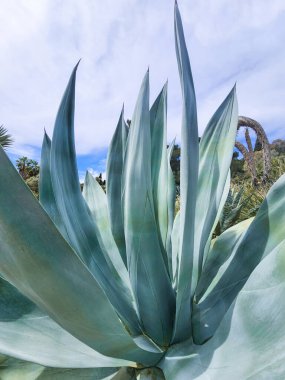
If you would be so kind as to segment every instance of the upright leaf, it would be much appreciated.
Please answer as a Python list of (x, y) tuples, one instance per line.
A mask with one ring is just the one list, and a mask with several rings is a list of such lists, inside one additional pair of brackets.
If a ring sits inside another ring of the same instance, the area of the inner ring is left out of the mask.
[[(100, 245), (107, 251), (111, 261), (120, 273), (124, 275), (124, 282), (128, 285), (130, 296), (134, 299), (128, 274), (120, 255), (119, 256), (118, 248), (113, 237), (110, 225), (106, 195), (102, 188), (93, 176), (87, 171), (85, 178), (83, 190), (83, 196), (90, 210), (94, 223), (97, 227), (97, 235)], [(135, 317), (135, 321), (131, 321), (132, 325), (136, 325), (138, 318), (138, 313), (136, 304), (134, 302), (134, 307), (136, 311), (136, 315), (130, 315), (129, 318)]]
[(127, 262), (124, 231), (122, 208), (122, 177), (124, 158), (128, 133), (128, 128), (124, 120), (124, 108), (122, 111), (117, 126), (108, 151), (106, 177), (106, 190), (108, 202), (108, 207), (112, 232), (116, 243), (118, 247), (123, 260), (127, 267)]
[(124, 190), (123, 194), (124, 210), (124, 225), (129, 273), (131, 282), (136, 296), (142, 322), (146, 333), (159, 345), (166, 346), (171, 338), (174, 308), (174, 295), (164, 261), (158, 234), (153, 203), (151, 173), (151, 148), (149, 106), (149, 76), (148, 71), (143, 81), (132, 120), (132, 124), (129, 133), (128, 142), (124, 166)]
[(155, 215), (161, 241), (165, 261), (167, 266), (168, 266), (166, 251), (168, 224), (168, 193), (167, 189), (168, 183), (167, 144), (166, 128), (167, 118), (167, 85), (165, 85), (152, 106), (150, 110), (150, 121), (151, 143), (151, 175), (153, 194), (153, 199)]
[(50, 159), (51, 141), (49, 137), (45, 131), (42, 145), (41, 156), (41, 167), (39, 179), (39, 201), (54, 223), (65, 238), (68, 242), (68, 236), (62, 219), (57, 207), (52, 186), (50, 164)]
[(191, 335), (191, 300), (198, 278), (198, 253), (194, 251), (194, 232), (195, 210), (197, 190), (199, 159), (198, 130), (197, 121), (196, 100), (194, 86), (188, 54), (184, 36), (182, 22), (177, 3), (175, 3), (175, 46), (182, 91), (182, 119), (181, 136), (180, 203), (180, 237), (179, 260), (176, 309), (175, 329), (173, 339), (174, 343), (182, 340)]
[(107, 247), (98, 240), (100, 233), (98, 227), (93, 221), (87, 206), (82, 196), (79, 183), (75, 151), (74, 133), (75, 84), (77, 65), (73, 71), (68, 84), (59, 108), (55, 123), (51, 148), (51, 173), (53, 189), (58, 209), (64, 222), (71, 245), (86, 264), (106, 294), (118, 313), (133, 335), (140, 335), (140, 326), (135, 307), (135, 300), (133, 299), (131, 289), (126, 281), (127, 275), (127, 271), (123, 264), (122, 259), (118, 251), (116, 260), (112, 263)]
[(195, 252), (199, 252), (199, 273), (201, 272), (205, 248), (208, 240), (211, 235), (217, 215), (227, 179), (232, 159), (232, 154), (235, 142), (238, 118), (238, 113), (235, 86), (215, 113), (208, 124), (200, 142), (199, 171), (198, 192), (197, 197), (195, 227)]

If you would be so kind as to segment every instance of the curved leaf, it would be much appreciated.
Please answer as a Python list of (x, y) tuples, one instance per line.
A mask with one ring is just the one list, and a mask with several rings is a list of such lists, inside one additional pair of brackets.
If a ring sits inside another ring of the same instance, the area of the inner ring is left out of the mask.
[(174, 295), (164, 261), (156, 225), (152, 194), (151, 171), (151, 151), (149, 105), (149, 76), (148, 71), (143, 81), (132, 120), (132, 124), (129, 133), (124, 166), (124, 190), (123, 194), (124, 214), (124, 225), (129, 273), (139, 309), (140, 316), (146, 333), (157, 344), (163, 346), (168, 344), (171, 337), (174, 308)]
[(116, 378), (112, 376), (119, 370), (116, 368), (87, 368), (83, 369), (53, 368), (48, 368), (29, 362), (7, 357), (0, 357), (0, 376), (1, 380), (48, 380), (52, 379), (61, 380), (78, 380), (82, 379), (87, 380), (109, 380)]
[[(83, 196), (88, 206), (94, 221), (97, 227), (97, 236), (101, 247), (103, 246), (114, 266), (121, 275), (124, 276), (124, 282), (128, 285), (129, 291), (128, 297), (132, 299), (132, 303), (137, 313), (133, 315), (131, 314), (126, 318), (121, 316), (124, 322), (131, 326), (137, 326), (139, 317), (137, 309), (131, 289), (131, 286), (127, 270), (119, 254), (118, 248), (113, 237), (109, 220), (107, 200), (106, 195), (102, 188), (93, 176), (87, 171), (85, 178), (83, 190)], [(141, 331), (137, 329), (137, 334), (141, 333)], [(133, 316), (136, 319), (130, 321)]]
[(118, 247), (123, 260), (127, 267), (127, 262), (125, 242), (122, 208), (122, 177), (124, 158), (126, 148), (128, 132), (128, 128), (124, 120), (124, 109), (123, 109), (120, 116), (116, 129), (109, 147), (107, 160), (106, 181), (106, 191), (108, 202), (108, 208), (112, 232), (116, 243)]
[(232, 154), (235, 142), (238, 119), (238, 113), (235, 86), (215, 113), (208, 124), (202, 137), (200, 143), (198, 192), (197, 197), (195, 227), (195, 251), (199, 252), (199, 274), (201, 273), (204, 255), (208, 240), (211, 235), (220, 205), (228, 175), (232, 159)]
[(150, 121), (151, 143), (151, 177), (153, 193), (153, 201), (156, 220), (162, 245), (162, 250), (165, 262), (168, 269), (168, 261), (166, 251), (168, 224), (168, 191), (166, 191), (168, 184), (168, 174), (166, 129), (167, 117), (167, 85), (166, 83), (162, 90), (156, 99), (150, 110)]
[(194, 86), (188, 54), (184, 36), (183, 28), (180, 13), (176, 1), (175, 6), (175, 46), (182, 91), (182, 96), (183, 100), (182, 107), (181, 146), (180, 173), (180, 240), (176, 306), (175, 328), (173, 338), (174, 343), (182, 340), (191, 335), (191, 299), (198, 280), (197, 276), (198, 270), (198, 254), (194, 252), (194, 232), (195, 210), (197, 191), (199, 159), (198, 130), (197, 121), (196, 100)]
[[(73, 71), (68, 84), (59, 108), (55, 123), (51, 149), (51, 170), (52, 184), (57, 206), (63, 220), (72, 246), (88, 267), (104, 291), (110, 301), (133, 335), (140, 334), (140, 326), (137, 317), (133, 299), (130, 288), (126, 282), (126, 273), (121, 255), (117, 251), (117, 257), (114, 264), (110, 258), (108, 251), (102, 241), (99, 242), (100, 232), (98, 227), (93, 221), (87, 206), (82, 196), (79, 184), (74, 143), (74, 115), (76, 66)], [(117, 264), (121, 261), (121, 265)]]
[(22, 293), (30, 299), (70, 333), (91, 347), (106, 355), (136, 361), (144, 360), (152, 362), (157, 356), (146, 352), (138, 348), (123, 327), (117, 316), (116, 312), (88, 269), (63, 238), (50, 219), (23, 181), (1, 148), (0, 150), (0, 238), (1, 242), (0, 259), (0, 273)]
[(0, 353), (16, 358), (33, 362), (46, 366), (68, 368), (113, 367), (135, 364), (121, 359), (113, 359), (100, 354), (84, 344), (71, 335), (51, 319), (44, 313), (32, 302), (21, 294), (10, 284), (6, 281), (0, 278)]
[[(285, 175), (283, 175), (272, 187), (260, 208), (256, 216), (247, 230), (235, 247), (231, 261), (215, 286), (203, 300), (195, 306), (193, 317), (193, 328), (195, 331), (195, 341), (199, 343), (203, 342), (213, 336), (223, 317), (230, 306), (254, 269), (278, 244), (284, 240), (285, 234), (285, 215), (284, 211), (285, 193)], [(202, 326), (208, 325), (206, 329)]]
[(236, 301), (229, 309), (212, 339), (200, 346), (193, 346), (189, 341), (170, 349), (160, 366), (164, 371), (167, 380), (183, 380), (187, 378), (203, 380), (239, 380), (243, 379), (254, 380), (279, 380), (285, 377), (285, 326), (284, 322), (285, 308), (285, 300), (284, 296), (285, 286), (285, 242), (283, 241), (274, 248), (255, 269), (250, 276), (247, 282), (237, 297)]
[(254, 218), (250, 218), (235, 225), (228, 229), (216, 238), (210, 250), (206, 261), (204, 265), (203, 270), (196, 289), (195, 296), (196, 302), (201, 300), (202, 296), (206, 297), (207, 293), (212, 290), (212, 289), (216, 284), (229, 265), (234, 255), (234, 249), (245, 232), (247, 230), (253, 219)]
[(57, 207), (53, 191), (51, 179), (50, 163), (50, 159), (51, 141), (49, 137), (45, 131), (42, 145), (41, 156), (41, 160), (39, 182), (39, 200), (41, 204), (50, 217), (61, 233), (65, 238), (68, 242), (68, 236), (60, 214)]

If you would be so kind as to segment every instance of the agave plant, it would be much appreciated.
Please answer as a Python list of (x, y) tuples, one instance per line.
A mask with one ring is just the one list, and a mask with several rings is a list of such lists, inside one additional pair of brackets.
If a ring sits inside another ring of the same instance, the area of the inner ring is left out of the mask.
[(211, 237), (229, 190), (229, 171), (235, 139), (238, 117), (235, 87), (229, 94), (211, 119), (199, 144), (194, 86), (179, 11), (175, 4), (175, 39), (183, 102), (181, 150), (180, 211), (174, 220), (175, 185), (169, 162), (171, 150), (166, 143), (166, 104), (167, 90), (165, 86), (149, 111), (149, 74), (144, 76), (130, 127), (126, 128), (122, 111), (109, 151), (107, 174), (107, 191), (106, 195), (91, 174), (87, 173), (82, 195), (77, 171), (73, 132), (76, 68), (72, 74), (57, 114), (52, 141), (45, 135), (43, 143), (40, 179), (40, 204), (32, 195), (2, 150), (0, 154), (0, 229), (1, 239), (0, 262), (1, 283), (0, 292), (0, 347), (1, 379), (164, 379), (171, 380), (194, 379), (283, 379), (285, 372), (284, 358), (285, 272), (284, 238), (285, 234), (285, 176), (272, 187), (254, 220), (245, 221), (227, 230), (211, 243)]

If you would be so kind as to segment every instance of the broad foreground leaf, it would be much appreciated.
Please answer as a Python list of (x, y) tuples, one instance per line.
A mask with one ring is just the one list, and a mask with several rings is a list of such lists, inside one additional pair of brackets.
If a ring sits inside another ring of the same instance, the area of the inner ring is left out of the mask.
[(213, 338), (203, 345), (193, 347), (189, 341), (171, 348), (165, 359), (161, 364), (167, 380), (183, 380), (189, 378), (203, 380), (239, 380), (243, 379), (258, 380), (279, 380), (285, 378), (285, 344), (284, 340), (285, 332), (284, 316), (285, 312), (285, 300), (284, 296), (285, 286), (285, 244), (284, 240), (274, 248), (255, 269), (239, 294), (234, 304), (230, 307)]
[(226, 312), (249, 277), (252, 272), (258, 264), (284, 240), (285, 232), (285, 215), (284, 211), (285, 195), (285, 175), (283, 175), (272, 187), (261, 206), (256, 216), (245, 233), (236, 245), (230, 262), (228, 266), (217, 283), (205, 298), (195, 305), (195, 309), (193, 315), (193, 328), (195, 331), (195, 339), (196, 343), (201, 343), (212, 337)]
[(0, 354), (5, 354), (20, 359), (30, 361), (46, 366), (67, 368), (114, 367), (135, 364), (124, 360), (106, 357), (87, 346), (71, 335), (40, 310), (35, 304), (18, 292), (18, 290), (5, 280), (0, 278)]
[(156, 357), (156, 355), (146, 353), (136, 346), (121, 324), (114, 309), (88, 269), (59, 233), (53, 223), (20, 177), (2, 149), (0, 149), (0, 238), (1, 242), (0, 261), (0, 274), (15, 286), (22, 293), (30, 299), (58, 323), (73, 335), (91, 347), (106, 355), (136, 361)]
[(47, 368), (40, 365), (7, 357), (0, 357), (0, 376), (1, 380), (49, 380), (53, 379), (58, 380), (107, 380), (116, 379), (116, 375), (118, 372), (118, 368), (86, 368), (82, 369), (56, 368)]

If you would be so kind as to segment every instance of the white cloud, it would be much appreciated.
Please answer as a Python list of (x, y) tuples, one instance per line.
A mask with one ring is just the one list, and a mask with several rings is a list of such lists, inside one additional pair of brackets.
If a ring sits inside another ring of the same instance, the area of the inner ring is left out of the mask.
[[(85, 154), (108, 145), (124, 101), (127, 118), (131, 117), (141, 80), (148, 66), (150, 66), (151, 96), (152, 101), (168, 77), (169, 81), (169, 139), (179, 135), (181, 107), (181, 97), (175, 57), (173, 30), (173, 0), (159, 0), (155, 2), (148, 0), (120, 0), (116, 1), (82, 0), (61, 1), (57, 0), (15, 0), (1, 2), (0, 27), (0, 65), (1, 69), (0, 84), (0, 124), (4, 124), (15, 139), (14, 152), (29, 151), (31, 146), (40, 146), (44, 127), (51, 133), (56, 111), (72, 68), (79, 58), (83, 58), (78, 71), (76, 101), (76, 141), (78, 154)], [(285, 124), (284, 99), (285, 81), (284, 77), (285, 53), (283, 46), (285, 38), (285, 4), (283, 0), (272, 0), (269, 7), (266, 0), (214, 0), (180, 0), (179, 5), (182, 13), (197, 93), (199, 121), (201, 134), (210, 116), (237, 80), (240, 113), (258, 119), (272, 136), (285, 137), (285, 132), (279, 128)]]

